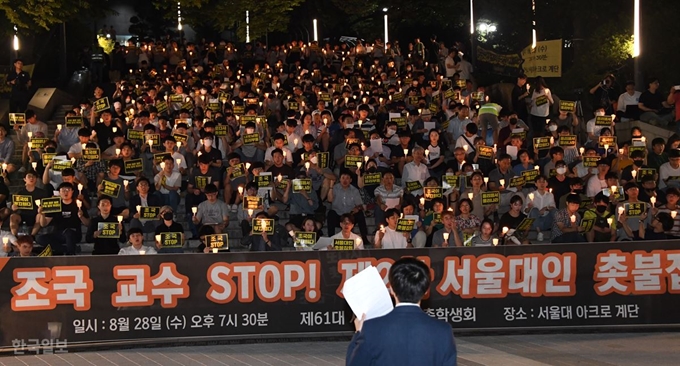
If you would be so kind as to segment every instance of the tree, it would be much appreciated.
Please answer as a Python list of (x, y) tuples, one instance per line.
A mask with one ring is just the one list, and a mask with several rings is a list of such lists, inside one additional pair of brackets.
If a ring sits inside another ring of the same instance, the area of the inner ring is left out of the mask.
[[(287, 31), (290, 21), (290, 12), (306, 0), (266, 0), (255, 2), (243, 0), (181, 0), (181, 8), (183, 23), (211, 28), (218, 32), (228, 29), (236, 28), (239, 38), (245, 40), (246, 33), (245, 14), (249, 10), (250, 18), (250, 35), (251, 39), (260, 37), (271, 31)], [(177, 20), (177, 3), (159, 0), (153, 0), (156, 8), (165, 12), (167, 18)]]
[(15, 25), (20, 29), (29, 32), (36, 32), (40, 30), (49, 30), (53, 25), (62, 23), (77, 17), (95, 17), (103, 15), (111, 11), (105, 5), (104, 1), (90, 0), (0, 0), (0, 11), (4, 12), (5, 17), (0, 18), (0, 29), (7, 31)]

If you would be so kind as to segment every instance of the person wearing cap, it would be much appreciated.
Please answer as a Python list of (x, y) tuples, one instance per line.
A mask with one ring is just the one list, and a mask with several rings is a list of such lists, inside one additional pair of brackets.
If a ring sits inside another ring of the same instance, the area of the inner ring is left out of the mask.
[(604, 189), (609, 187), (606, 181), (606, 176), (609, 171), (610, 167), (610, 163), (608, 159), (603, 158), (598, 161), (597, 174), (593, 175), (588, 181), (586, 185), (586, 195), (591, 198), (592, 198)]
[(599, 192), (593, 199), (594, 208), (585, 211), (583, 215), (584, 220), (593, 220), (593, 225), (590, 231), (585, 232), (585, 235), (588, 242), (614, 242), (617, 238), (617, 223), (618, 221), (614, 212), (609, 211), (609, 197), (602, 192)]
[[(620, 212), (620, 208), (623, 208), (623, 214), (619, 215), (618, 219), (622, 226), (629, 227), (630, 231), (623, 228), (619, 229), (617, 237), (624, 240), (639, 240), (643, 239), (639, 235), (639, 230), (640, 226), (645, 227), (651, 223), (651, 217), (655, 215), (646, 215), (643, 220), (642, 214), (633, 216), (628, 216), (628, 210), (631, 205), (638, 204), (643, 205), (643, 212), (648, 212), (652, 209), (649, 203), (643, 202), (638, 199), (639, 193), (639, 188), (637, 183), (631, 181), (624, 185), (624, 191), (627, 197), (627, 200), (619, 203), (616, 209), (616, 213)], [(651, 212), (655, 214), (657, 210), (655, 209)]]
[(671, 149), (668, 153), (669, 161), (661, 165), (659, 169), (659, 188), (673, 187), (678, 188), (680, 187), (680, 149)]
[(136, 255), (157, 254), (155, 247), (144, 245), (144, 234), (140, 228), (131, 228), (127, 233), (128, 237), (128, 241), (129, 245), (122, 248), (118, 251), (118, 255)]
[(61, 211), (53, 213), (42, 213), (42, 206), (38, 208), (38, 213), (36, 220), (42, 229), (51, 225), (53, 229), (51, 233), (44, 234), (36, 236), (36, 242), (44, 247), (51, 246), (53, 253), (58, 254), (75, 255), (77, 250), (77, 244), (82, 240), (82, 233), (81, 229), (82, 225), (88, 226), (90, 221), (88, 211), (78, 207), (76, 200), (72, 198), (75, 189), (71, 183), (64, 182), (59, 185), (58, 189), (61, 200)]
[(581, 203), (581, 200), (579, 196), (575, 194), (569, 194), (566, 198), (566, 207), (557, 211), (555, 215), (551, 232), (551, 243), (569, 243), (584, 242), (586, 241), (583, 235), (584, 228), (580, 225), (581, 221), (581, 216), (578, 211)]

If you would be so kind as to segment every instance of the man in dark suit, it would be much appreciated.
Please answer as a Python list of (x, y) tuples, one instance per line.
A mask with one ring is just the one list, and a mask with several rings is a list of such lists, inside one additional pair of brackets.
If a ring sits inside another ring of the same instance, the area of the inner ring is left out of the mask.
[(368, 365), (401, 365), (455, 366), (457, 362), (457, 353), (451, 326), (428, 316), (420, 308), (420, 301), (430, 286), (430, 271), (423, 262), (415, 258), (403, 258), (394, 263), (389, 272), (389, 279), (391, 286), (391, 293), (396, 303), (395, 309), (387, 315), (364, 322), (365, 315), (361, 320), (355, 320), (356, 332), (348, 348), (346, 362), (347, 366)]
[(155, 194), (149, 193), (151, 185), (147, 177), (142, 177), (137, 180), (136, 185), (137, 194), (132, 196), (129, 201), (129, 212), (131, 213), (130, 222), (130, 228), (141, 228), (144, 233), (152, 233), (160, 223), (160, 216), (153, 220), (140, 220), (140, 213), (137, 207), (159, 207), (163, 206), (161, 198)]

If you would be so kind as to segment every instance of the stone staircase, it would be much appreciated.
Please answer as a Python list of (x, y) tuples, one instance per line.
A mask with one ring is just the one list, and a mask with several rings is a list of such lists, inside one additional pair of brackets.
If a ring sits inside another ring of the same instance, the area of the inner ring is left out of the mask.
[[(230, 247), (232, 251), (247, 251), (248, 249), (240, 245), (243, 238), (240, 226), (235, 213), (230, 213), (230, 221), (227, 231), (229, 238)], [(186, 252), (195, 252), (199, 244), (199, 240), (187, 240), (193, 236), (189, 228), (185, 213), (184, 199), (182, 199), (178, 208), (178, 215), (175, 216), (175, 220), (183, 226), (186, 240), (184, 250)], [(64, 105), (56, 110), (51, 120), (47, 122), (49, 137), (53, 137), (56, 130), (56, 125), (63, 123), (66, 112), (72, 108), (68, 105)], [(23, 187), (23, 174), (19, 173), (13, 173), (10, 177), (11, 182), (10, 189), (10, 193), (15, 193)], [(370, 243), (364, 243), (365, 247), (370, 248), (373, 242), (373, 234), (377, 231), (377, 226), (373, 217), (367, 217), (366, 219), (369, 235), (369, 239)], [(81, 255), (90, 255), (93, 250), (94, 244), (85, 242), (85, 234), (87, 229), (84, 225), (82, 228), (83, 236), (80, 245)], [(279, 218), (278, 224), (284, 226), (289, 221), (289, 211), (287, 207), (280, 206), (280, 209), (277, 215)], [(15, 155), (15, 161), (21, 161), (22, 146), (18, 143), (16, 134), (12, 132), (8, 137), (12, 138), (15, 143), (16, 148)], [(536, 243), (536, 232), (531, 232), (528, 238), (532, 243)], [(284, 250), (294, 250), (292, 240), (286, 245), (284, 242)], [(151, 246), (154, 240), (153, 235), (149, 234), (144, 237)], [(550, 236), (550, 232), (544, 232), (545, 240), (541, 243), (549, 243)], [(96, 197), (92, 202), (92, 207), (96, 207)], [(330, 210), (330, 205), (326, 202), (326, 211)], [(453, 159), (447, 150), (447, 159)], [(90, 211), (92, 215), (96, 214), (96, 208)], [(358, 234), (358, 227), (355, 226), (354, 232)], [(325, 228), (324, 233), (328, 234)]]

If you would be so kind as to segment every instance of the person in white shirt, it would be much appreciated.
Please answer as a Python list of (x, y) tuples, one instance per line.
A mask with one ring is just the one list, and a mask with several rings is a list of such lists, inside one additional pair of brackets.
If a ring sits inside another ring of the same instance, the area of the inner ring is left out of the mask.
[[(465, 126), (465, 133), (459, 137), (456, 141), (455, 148), (459, 148), (460, 147), (465, 149), (466, 153), (474, 150), (474, 140), (477, 134), (478, 130), (478, 126), (474, 123), (470, 123)], [(464, 147), (467, 146), (467, 148)]]
[(293, 159), (293, 155), (290, 149), (288, 148), (290, 145), (285, 144), (285, 138), (282, 133), (278, 133), (274, 135), (273, 140), (274, 140), (273, 145), (268, 148), (265, 152), (265, 165), (267, 168), (273, 165), (272, 152), (275, 149), (281, 149), (283, 152), (285, 163), (292, 167)]
[(635, 90), (635, 83), (632, 81), (627, 82), (625, 87), (626, 91), (619, 96), (617, 106), (617, 110), (616, 115), (623, 121), (627, 121), (639, 117), (639, 113), (635, 113), (638, 115), (633, 115), (626, 113), (627, 106), (638, 106), (641, 92)]
[(456, 50), (452, 48), (451, 50), (450, 48), (448, 55), (445, 60), (446, 76), (446, 78), (451, 79), (452, 79), (454, 75), (457, 71), (456, 58)]
[(542, 77), (538, 76), (535, 82), (536, 87), (532, 94), (531, 99), (530, 119), (534, 137), (539, 137), (544, 135), (545, 133), (546, 120), (550, 112), (550, 107), (554, 102), (551, 93)]
[(430, 177), (428, 166), (425, 165), (426, 159), (424, 155), (424, 148), (417, 146), (412, 149), (413, 161), (404, 165), (402, 177), (402, 186), (408, 190), (409, 186), (409, 182), (420, 182), (420, 188), (409, 191), (414, 196), (422, 195), (423, 191), (422, 187), (426, 179)]
[(471, 75), (473, 72), (473, 65), (469, 62), (463, 57), (460, 61), (457, 66), (459, 75), (461, 80), (471, 80)]
[[(363, 241), (360, 236), (352, 232), (354, 225), (354, 217), (352, 213), (347, 213), (340, 216), (340, 220), (341, 232), (330, 237), (332, 243), (336, 239), (349, 239), (354, 240), (354, 249), (364, 249)], [(338, 249), (340, 248), (335, 248), (331, 244), (328, 249)]]
[(12, 247), (17, 244), (16, 243), (17, 239), (11, 232), (2, 230), (4, 231), (0, 231), (0, 239), (2, 242), (2, 250), (0, 250), (0, 257), (7, 257), (8, 253), (12, 251)]
[(165, 156), (161, 166), (162, 170), (154, 177), (155, 188), (161, 193), (165, 205), (169, 205), (173, 210), (173, 212), (176, 212), (179, 205), (180, 199), (179, 191), (182, 181), (181, 182), (182, 177), (180, 173), (174, 170), (175, 161), (171, 156)]
[[(607, 128), (611, 126), (600, 126), (596, 125), (596, 118), (600, 117), (605, 115), (605, 107), (598, 107), (594, 112), (595, 117), (587, 122), (586, 127), (588, 135), (588, 144), (593, 146), (599, 143), (599, 138), (601, 134), (601, 130), (604, 128)], [(613, 126), (613, 119), (612, 124)]]
[(609, 161), (605, 159), (598, 160), (598, 171), (596, 175), (591, 176), (587, 183), (586, 191), (586, 195), (591, 198), (592, 198), (604, 189), (608, 187), (606, 180), (606, 176), (610, 169), (610, 165)]
[(372, 130), (370, 137), (370, 143), (368, 147), (364, 150), (363, 155), (376, 160), (378, 168), (381, 172), (389, 171), (390, 158), (391, 154), (391, 149), (387, 146), (383, 144), (379, 134), (377, 130)]
[(671, 187), (680, 188), (680, 151), (676, 149), (669, 150), (669, 161), (661, 165), (659, 169), (659, 188), (663, 189), (667, 187)]
[(556, 204), (553, 194), (547, 190), (547, 181), (544, 176), (540, 176), (535, 179), (536, 190), (528, 194), (524, 210), (525, 214), (530, 218), (535, 219), (532, 225), (532, 229), (535, 229), (537, 233), (537, 241), (543, 241), (544, 237), (542, 231), (550, 230), (553, 224), (553, 217), (555, 212), (557, 211)]
[(143, 245), (144, 237), (142, 230), (139, 228), (131, 228), (128, 232), (128, 238), (130, 245), (125, 247), (121, 248), (118, 254), (121, 255), (138, 255), (153, 254), (157, 254), (155, 247)]
[(375, 235), (374, 248), (393, 249), (403, 249), (409, 247), (413, 247), (407, 242), (410, 238), (410, 232), (406, 232), (404, 233), (396, 231), (399, 218), (399, 211), (393, 208), (387, 210), (385, 213), (387, 227), (381, 225)]

